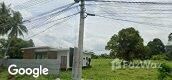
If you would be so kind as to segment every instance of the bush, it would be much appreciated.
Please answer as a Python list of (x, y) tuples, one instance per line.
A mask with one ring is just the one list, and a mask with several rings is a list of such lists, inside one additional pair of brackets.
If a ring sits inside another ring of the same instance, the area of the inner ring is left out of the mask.
[(158, 55), (153, 55), (151, 58), (151, 60), (167, 60), (168, 59), (166, 55), (165, 54), (162, 54)]
[(172, 51), (171, 51), (167, 53), (168, 60), (172, 60)]
[(158, 76), (158, 80), (165, 80), (168, 76), (172, 76), (170, 75), (172, 71), (172, 68), (166, 64), (162, 64), (161, 66), (162, 67), (158, 69), (159, 75)]

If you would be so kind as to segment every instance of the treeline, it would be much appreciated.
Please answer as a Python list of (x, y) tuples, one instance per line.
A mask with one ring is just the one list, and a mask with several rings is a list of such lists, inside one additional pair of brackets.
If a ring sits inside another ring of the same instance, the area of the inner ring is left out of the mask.
[[(147, 45), (144, 45), (144, 41), (142, 37), (140, 36), (139, 31), (135, 30), (134, 28), (130, 27), (131, 28), (122, 29), (122, 30), (117, 33), (119, 34), (114, 34), (108, 42), (106, 47), (105, 48), (105, 49), (110, 51), (110, 57), (113, 58), (118, 58), (123, 59), (127, 61), (132, 61), (134, 59), (139, 59), (143, 60), (148, 59), (152, 59), (156, 60), (163, 59), (169, 60), (167, 59), (172, 59), (169, 55), (171, 55), (171, 53), (169, 50), (167, 53), (166, 47), (160, 39), (156, 38), (149, 42), (148, 43)], [(171, 40), (171, 37), (169, 37), (169, 40)], [(172, 34), (168, 35), (171, 36), (171, 35)]]
[[(88, 52), (87, 50), (87, 53), (91, 53), (93, 59), (102, 58), (113, 58), (111, 59), (118, 58), (123, 59), (129, 61), (131, 61), (135, 59), (145, 60), (145, 59), (162, 60), (171, 60), (172, 58), (172, 46), (171, 44), (171, 48), (167, 50), (166, 46), (163, 43), (159, 38), (155, 38), (151, 41), (150, 41), (145, 45), (144, 46), (144, 41), (142, 37), (140, 36), (139, 31), (135, 30), (134, 28), (130, 27), (131, 28), (122, 29), (122, 30), (117, 33), (119, 34), (114, 34), (108, 42), (106, 47), (105, 48), (105, 49), (110, 51), (110, 54), (104, 53), (106, 54), (97, 55), (93, 52)], [(172, 41), (172, 32), (168, 37), (169, 41)]]
[(110, 57), (110, 55), (105, 53), (103, 54), (97, 55), (99, 54), (93, 53), (95, 52), (84, 51), (84, 53), (89, 54), (91, 54), (91, 58), (94, 59), (102, 59), (100, 58), (104, 59), (108, 59), (113, 57)]

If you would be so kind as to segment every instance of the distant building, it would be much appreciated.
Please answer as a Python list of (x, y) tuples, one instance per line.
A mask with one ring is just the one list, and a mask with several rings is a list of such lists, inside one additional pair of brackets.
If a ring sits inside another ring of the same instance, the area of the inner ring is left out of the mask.
[(172, 59), (172, 41), (169, 41), (167, 45), (166, 46), (167, 56), (171, 61)]
[[(61, 62), (60, 63), (61, 68), (66, 68), (64, 69), (72, 68), (73, 58), (74, 52), (74, 48), (62, 49), (58, 49), (45, 46), (46, 47), (34, 47), (22, 48), (23, 55), (23, 59), (57, 59)], [(88, 65), (89, 59), (91, 59), (91, 54), (88, 54), (84, 53), (83, 56), (83, 67), (89, 66)]]
[(172, 51), (172, 41), (169, 41), (166, 46), (166, 48), (167, 52), (168, 52)]
[(167, 42), (166, 48), (167, 52), (172, 52), (172, 33), (170, 33), (170, 35), (168, 37), (168, 44)]

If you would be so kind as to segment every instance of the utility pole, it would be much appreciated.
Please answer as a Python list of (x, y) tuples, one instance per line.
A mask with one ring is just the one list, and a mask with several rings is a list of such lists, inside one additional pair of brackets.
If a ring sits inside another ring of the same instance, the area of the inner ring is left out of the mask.
[[(82, 76), (82, 63), (83, 59), (82, 61), (83, 56), (82, 58), (83, 54), (83, 47), (84, 33), (84, 23), (85, 19), (84, 21), (85, 17), (85, 0), (80, 0), (80, 11), (81, 9), (80, 14), (80, 19), (79, 32), (78, 47), (79, 48), (75, 49), (75, 51), (73, 59), (73, 64), (72, 75), (72, 79), (75, 80), (81, 80)], [(75, 2), (79, 2), (79, 0), (75, 0)]]

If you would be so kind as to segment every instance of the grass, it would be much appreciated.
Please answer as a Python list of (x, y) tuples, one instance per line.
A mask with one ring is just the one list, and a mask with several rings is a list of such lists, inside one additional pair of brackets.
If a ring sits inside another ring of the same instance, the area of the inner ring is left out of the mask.
[[(83, 73), (82, 78), (85, 80), (157, 80), (158, 74), (157, 69), (121, 69), (113, 71), (111, 69), (111, 63), (109, 63), (113, 60), (111, 59), (96, 59), (92, 60), (92, 66), (91, 68), (87, 68), (83, 69)], [(58, 76), (62, 79), (60, 80), (71, 80), (71, 70), (67, 70), (69, 71), (61, 71), (60, 75)], [(34, 80), (55, 80), (56, 78), (56, 76), (50, 75), (48, 76), (41, 76), (38, 78)], [(7, 70), (3, 70), (1, 71), (0, 72), (0, 80), (7, 80), (8, 78), (8, 74)], [(30, 76), (15, 76), (14, 80), (33, 80), (35, 79)], [(172, 66), (172, 62), (168, 61), (153, 61), (155, 62), (166, 63), (170, 65), (171, 66)], [(167, 80), (172, 80), (172, 78), (168, 78)]]

